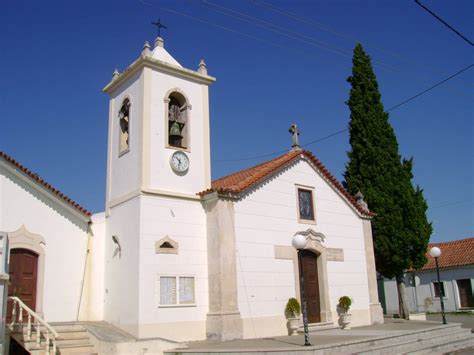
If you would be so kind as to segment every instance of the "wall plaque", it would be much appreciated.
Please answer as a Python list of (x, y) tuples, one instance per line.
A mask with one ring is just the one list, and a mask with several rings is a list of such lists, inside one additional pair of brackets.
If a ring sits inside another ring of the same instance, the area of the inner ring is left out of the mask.
[(343, 249), (339, 248), (327, 248), (327, 261), (344, 261), (344, 256)]

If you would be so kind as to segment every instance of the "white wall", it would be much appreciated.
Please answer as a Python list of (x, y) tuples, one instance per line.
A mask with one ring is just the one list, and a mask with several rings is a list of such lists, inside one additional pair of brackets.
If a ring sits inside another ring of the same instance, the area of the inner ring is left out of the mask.
[(85, 281), (83, 297), (81, 304), (80, 320), (93, 321), (100, 321), (104, 319), (104, 292), (105, 244), (106, 233), (105, 228), (105, 212), (94, 214), (91, 218), (92, 222), (91, 229), (91, 234), (89, 238), (89, 252), (87, 260), (87, 264), (85, 274)]
[[(141, 149), (142, 111), (142, 80), (143, 72), (141, 71), (131, 77), (122, 85), (120, 89), (116, 90), (110, 100), (109, 135), (108, 149), (109, 169), (112, 169), (107, 174), (109, 181), (109, 199), (112, 200), (138, 188), (140, 185), (139, 179), (141, 167), (140, 153)], [(119, 124), (118, 113), (125, 98), (129, 98), (131, 102), (129, 124), (129, 145), (130, 151), (120, 156), (119, 147)]]
[(43, 236), (46, 243), (43, 247), (45, 251), (43, 310), (46, 321), (73, 321), (77, 319), (87, 246), (87, 223), (76, 217), (69, 209), (46, 193), (40, 191), (35, 183), (31, 183), (27, 177), (22, 179), (12, 174), (10, 169), (6, 163), (0, 161), (0, 230), (10, 233), (19, 229), (23, 224), (29, 232)]
[[(439, 297), (435, 297), (433, 282), (437, 282), (437, 275), (435, 270), (414, 273), (419, 284), (415, 287), (413, 285), (413, 278), (411, 273), (406, 276), (406, 292), (410, 313), (426, 312), (441, 312), (441, 306)], [(445, 295), (443, 299), (446, 312), (459, 310), (461, 307), (458, 286), (456, 280), (471, 279), (471, 287), (474, 291), (474, 267), (463, 267), (440, 270), (440, 278), (444, 285)], [(385, 299), (386, 303), (387, 313), (392, 314), (398, 314), (398, 296), (396, 283), (395, 279), (390, 280), (386, 279), (384, 283)]]
[[(344, 262), (328, 261), (327, 269), (331, 310), (335, 312), (339, 297), (347, 295), (353, 299), (352, 310), (369, 310), (369, 298), (362, 221), (353, 210), (313, 169), (306, 161), (300, 161), (257, 188), (241, 201), (235, 203), (235, 221), (236, 227), (239, 307), (243, 318), (256, 317), (283, 316), (284, 308), (289, 297), (295, 297), (294, 267), (292, 260), (278, 260), (274, 258), (274, 245), (291, 246), (291, 239), (296, 232), (311, 228), (326, 235), (324, 246), (330, 248), (342, 248), (344, 252)], [(297, 192), (294, 184), (306, 185), (315, 188), (315, 204), (316, 224), (298, 223)]]
[[(126, 331), (135, 336), (138, 336), (139, 269), (140, 231), (140, 203), (139, 196), (111, 209), (110, 214), (106, 219), (105, 248), (105, 271), (104, 320)], [(112, 239), (113, 235), (117, 236), (121, 247), (121, 252)]]
[[(155, 71), (153, 70), (151, 80), (150, 141), (150, 188), (194, 194), (204, 190), (205, 188), (203, 160), (211, 157), (204, 157), (204, 147), (205, 141), (203, 124), (210, 118), (203, 116), (203, 85)], [(177, 88), (186, 95), (192, 108), (189, 113), (188, 127), (190, 148), (187, 154), (190, 161), (189, 171), (183, 176), (179, 176), (171, 170), (169, 162), (171, 156), (176, 150), (172, 148), (164, 148), (167, 141), (166, 123), (164, 99), (168, 91)]]
[[(208, 294), (206, 220), (205, 213), (200, 201), (196, 200), (177, 199), (155, 196), (142, 196), (140, 204), (141, 215), (140, 238), (140, 298), (139, 313), (141, 328), (139, 337), (148, 337), (157, 336), (177, 340), (180, 335), (187, 339), (205, 339), (205, 322), (208, 309)], [(195, 293), (196, 305), (191, 307), (178, 307), (158, 308), (159, 298), (157, 283), (160, 276), (190, 276), (195, 278)], [(178, 254), (155, 254), (155, 243), (166, 236), (178, 243)]]

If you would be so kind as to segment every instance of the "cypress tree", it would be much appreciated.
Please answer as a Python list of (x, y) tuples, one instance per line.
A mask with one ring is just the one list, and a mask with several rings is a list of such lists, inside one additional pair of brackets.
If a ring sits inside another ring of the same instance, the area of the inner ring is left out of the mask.
[(425, 262), (425, 253), (431, 230), (431, 226), (426, 219), (426, 202), (423, 197), (422, 190), (418, 188), (415, 190), (412, 184), (412, 160), (401, 160), (398, 150), (398, 144), (395, 133), (388, 120), (390, 115), (384, 110), (377, 82), (369, 56), (365, 53), (361, 44), (357, 44), (354, 50), (352, 74), (347, 80), (351, 85), (350, 95), (347, 103), (351, 111), (349, 127), (351, 149), (348, 153), (349, 160), (346, 166), (344, 185), (351, 194), (362, 192), (369, 207), (376, 215), (372, 221), (372, 227), (377, 270), (385, 277), (397, 279), (401, 317), (408, 319), (408, 312), (405, 299), (403, 277), (404, 271), (412, 267), (421, 267)]

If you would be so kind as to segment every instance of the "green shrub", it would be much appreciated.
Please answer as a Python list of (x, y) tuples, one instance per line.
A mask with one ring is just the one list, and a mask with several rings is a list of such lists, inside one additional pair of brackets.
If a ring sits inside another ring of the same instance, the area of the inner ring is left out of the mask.
[(297, 299), (295, 298), (290, 298), (287, 303), (285, 309), (285, 314), (290, 318), (294, 318), (298, 317), (301, 311), (301, 308), (299, 303)]
[(347, 313), (349, 310), (352, 303), (351, 299), (347, 296), (341, 296), (339, 300), (339, 304), (338, 304), (341, 309), (343, 309), (344, 313)]

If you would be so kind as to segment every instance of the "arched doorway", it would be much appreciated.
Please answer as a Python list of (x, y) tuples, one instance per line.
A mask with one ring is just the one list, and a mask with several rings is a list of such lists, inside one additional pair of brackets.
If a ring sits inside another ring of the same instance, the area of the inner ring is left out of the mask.
[[(17, 249), (10, 249), (10, 264), (9, 268), (10, 280), (10, 285), (8, 291), (8, 296), (16, 296), (30, 308), (36, 310), (37, 283), (38, 273), (38, 254), (28, 249), (17, 248)], [(12, 304), (9, 301), (7, 315), (10, 316)]]
[(316, 254), (308, 250), (301, 250), (301, 266), (303, 271), (304, 285), (304, 292), (307, 305), (308, 323), (316, 323), (321, 322), (321, 316), (320, 295), (318, 275), (317, 256)]

